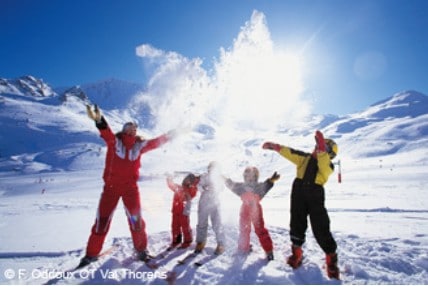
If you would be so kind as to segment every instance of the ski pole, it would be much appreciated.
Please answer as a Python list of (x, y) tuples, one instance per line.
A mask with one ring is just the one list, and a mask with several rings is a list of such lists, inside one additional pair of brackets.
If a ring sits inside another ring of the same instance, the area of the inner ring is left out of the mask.
[(341, 183), (342, 181), (341, 166), (341, 162), (339, 159), (337, 164), (338, 164), (339, 171), (338, 169), (338, 183)]

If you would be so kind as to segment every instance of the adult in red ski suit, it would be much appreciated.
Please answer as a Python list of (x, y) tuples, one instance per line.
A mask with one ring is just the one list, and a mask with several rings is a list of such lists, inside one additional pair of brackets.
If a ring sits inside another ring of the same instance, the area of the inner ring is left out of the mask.
[(251, 225), (252, 224), (262, 246), (262, 247), (266, 253), (268, 260), (273, 260), (273, 244), (269, 233), (264, 224), (263, 211), (260, 202), (262, 199), (273, 186), (274, 182), (279, 179), (279, 175), (275, 172), (272, 177), (267, 179), (262, 183), (258, 183), (259, 172), (256, 167), (247, 167), (244, 172), (244, 183), (236, 183), (229, 179), (225, 179), (226, 186), (241, 198), (242, 202), (240, 213), (240, 231), (238, 245), (238, 253), (247, 253), (251, 251), (250, 241)]
[(181, 185), (174, 183), (171, 177), (166, 178), (168, 186), (174, 193), (172, 208), (172, 220), (171, 224), (172, 242), (170, 248), (171, 249), (181, 244), (180, 248), (186, 248), (190, 246), (193, 240), (192, 231), (190, 224), (191, 200), (197, 195), (197, 187), (200, 178), (192, 174), (188, 174), (183, 180)]
[(131, 122), (125, 124), (121, 132), (114, 134), (96, 106), (94, 113), (88, 105), (87, 108), (88, 116), (94, 120), (102, 138), (105, 142), (107, 146), (107, 151), (103, 176), (104, 182), (104, 188), (99, 203), (96, 219), (91, 231), (86, 250), (86, 256), (82, 259), (81, 264), (87, 264), (96, 259), (102, 248), (106, 236), (108, 232), (114, 211), (121, 198), (125, 207), (134, 247), (142, 260), (146, 259), (147, 235), (145, 229), (145, 223), (142, 217), (139, 192), (137, 182), (139, 177), (140, 159), (141, 155), (160, 146), (168, 141), (172, 138), (172, 132), (150, 140), (146, 140), (136, 135), (136, 124)]

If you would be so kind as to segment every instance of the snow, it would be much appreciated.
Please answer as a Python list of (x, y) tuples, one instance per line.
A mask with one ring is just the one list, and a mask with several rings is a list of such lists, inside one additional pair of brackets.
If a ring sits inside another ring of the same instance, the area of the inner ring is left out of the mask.
[[(342, 157), (343, 181), (340, 185), (333, 175), (326, 187), (326, 204), (330, 215), (332, 232), (338, 244), (339, 265), (342, 281), (330, 280), (325, 276), (324, 257), (309, 228), (307, 235), (307, 242), (304, 247), (305, 263), (299, 270), (293, 270), (284, 263), (291, 250), (288, 233), (289, 207), (289, 194), (293, 174), (284, 174), (268, 195), (262, 201), (266, 223), (274, 243), (275, 260), (267, 263), (257, 238), (252, 234), (253, 253), (243, 258), (236, 256), (240, 199), (226, 189), (221, 195), (227, 242), (227, 252), (197, 268), (192, 264), (178, 266), (177, 261), (189, 253), (182, 250), (171, 252), (165, 259), (160, 261), (160, 267), (154, 271), (135, 259), (125, 214), (121, 206), (117, 208), (105, 245), (105, 249), (112, 245), (118, 246), (113, 251), (85, 270), (60, 278), (62, 272), (75, 266), (84, 254), (85, 246), (93, 220), (103, 183), (101, 179), (102, 167), (84, 171), (50, 172), (27, 174), (1, 173), (0, 234), (0, 284), (40, 284), (48, 282), (62, 284), (167, 284), (166, 278), (174, 271), (178, 284), (428, 284), (428, 201), (426, 168), (427, 158), (424, 149), (402, 154), (360, 159)], [(144, 219), (146, 219), (150, 253), (156, 254), (164, 251), (170, 242), (170, 208), (172, 197), (166, 186), (164, 175), (157, 175), (139, 180)], [(206, 254), (212, 253), (215, 247), (214, 235), (210, 230)], [(196, 202), (191, 213), (192, 227), (196, 224)], [(170, 155), (159, 151), (153, 151), (160, 160)], [(259, 165), (263, 174), (271, 168), (267, 165)], [(151, 169), (143, 164), (143, 174)], [(239, 181), (240, 174), (232, 177)], [(283, 159), (282, 164), (290, 164)]]
[[(402, 102), (415, 100), (411, 91), (392, 97), (359, 113), (343, 117), (317, 116), (293, 129), (283, 129), (279, 132), (261, 131), (230, 127), (207, 120), (192, 128), (180, 129), (176, 138), (159, 149), (143, 155), (139, 185), (149, 241), (149, 251), (154, 254), (163, 252), (170, 242), (170, 212), (172, 196), (166, 185), (165, 173), (175, 174), (178, 182), (185, 171), (204, 172), (209, 162), (214, 159), (220, 162), (223, 174), (237, 181), (241, 179), (244, 168), (249, 165), (258, 166), (263, 180), (277, 170), (282, 177), (262, 202), (266, 224), (273, 238), (275, 260), (268, 263), (255, 235), (251, 238), (254, 250), (248, 257), (236, 257), (240, 199), (226, 189), (221, 194), (223, 220), (227, 237), (227, 249), (225, 253), (197, 268), (192, 265), (178, 266), (177, 262), (189, 253), (185, 251), (170, 252), (155, 271), (135, 259), (125, 213), (121, 205), (117, 208), (104, 248), (115, 246), (113, 251), (85, 270), (64, 276), (64, 271), (73, 268), (84, 254), (86, 244), (95, 215), (103, 183), (101, 178), (105, 159), (105, 148), (92, 122), (87, 120), (84, 109), (85, 98), (71, 96), (63, 103), (54, 97), (42, 100), (2, 92), (0, 108), (2, 121), (0, 176), (0, 284), (168, 284), (174, 276), (176, 284), (428, 284), (428, 278), (428, 161), (426, 113), (419, 115), (420, 105), (424, 105), (426, 96), (417, 98), (418, 104), (413, 106)], [(309, 152), (313, 147), (313, 132), (320, 123), (324, 133), (338, 141), (343, 183), (337, 183), (337, 171), (326, 184), (326, 206), (329, 211), (332, 232), (338, 244), (339, 265), (342, 281), (330, 280), (325, 275), (324, 256), (309, 228), (304, 249), (305, 261), (301, 269), (293, 270), (284, 262), (290, 253), (289, 228), (289, 194), (295, 173), (294, 166), (278, 155), (259, 147), (266, 139)], [(132, 115), (119, 110), (102, 109), (115, 131)], [(214, 236), (211, 230), (206, 250), (202, 257), (209, 255), (215, 248)], [(191, 215), (192, 228), (196, 227), (197, 196)], [(155, 130), (140, 129), (146, 138), (160, 134)], [(394, 105), (398, 97), (401, 108), (385, 113), (381, 111)], [(345, 131), (338, 127), (363, 122)], [(383, 119), (379, 114), (388, 114)]]

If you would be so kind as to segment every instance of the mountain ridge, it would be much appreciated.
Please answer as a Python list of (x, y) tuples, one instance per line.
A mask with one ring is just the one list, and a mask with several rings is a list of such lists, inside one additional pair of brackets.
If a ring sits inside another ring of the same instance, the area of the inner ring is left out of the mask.
[[(95, 128), (87, 120), (85, 108), (86, 104), (98, 103), (113, 129), (120, 129), (124, 121), (136, 120), (145, 133), (150, 133), (154, 120), (149, 104), (135, 107), (132, 104), (134, 98), (145, 89), (137, 84), (115, 79), (108, 79), (89, 84), (58, 89), (52, 88), (42, 80), (31, 76), (25, 76), (20, 78), (9, 80), (0, 78), (0, 94), (1, 126), (4, 132), (0, 137), (0, 171), (25, 169), (23, 165), (35, 163), (47, 164), (49, 168), (66, 170), (77, 165), (82, 167), (78, 160), (100, 156), (102, 143)], [(397, 93), (373, 104), (359, 112), (343, 116), (331, 115), (314, 115), (295, 130), (284, 130), (279, 132), (290, 137), (296, 136), (311, 137), (314, 129), (321, 129), (326, 135), (340, 143), (341, 150), (346, 150), (350, 156), (381, 156), (428, 146), (426, 138), (428, 134), (428, 96), (416, 91), (409, 90)], [(217, 139), (216, 129), (222, 126), (209, 125), (205, 122), (195, 126), (193, 140), (212, 142)], [(247, 138), (242, 142), (254, 142), (243, 144), (247, 156), (252, 157), (251, 148), (257, 148), (262, 137), (260, 133), (261, 138)], [(191, 146), (200, 152), (207, 152), (203, 148), (203, 144), (195, 143)], [(355, 143), (359, 143), (360, 149), (355, 149)], [(26, 163), (22, 164), (23, 159)]]

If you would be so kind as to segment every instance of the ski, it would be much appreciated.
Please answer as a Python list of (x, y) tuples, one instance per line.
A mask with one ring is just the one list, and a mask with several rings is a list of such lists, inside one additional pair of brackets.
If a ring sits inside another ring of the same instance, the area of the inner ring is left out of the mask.
[(155, 270), (159, 268), (160, 266), (161, 265), (157, 262), (151, 259), (147, 259), (149, 260), (143, 261), (147, 267), (153, 270)]
[(198, 260), (199, 261), (194, 262), (194, 266), (196, 267), (200, 267), (204, 265), (206, 263), (218, 257), (220, 255), (214, 254), (210, 254), (212, 255), (207, 255)]
[(148, 255), (146, 260), (142, 260), (146, 265), (148, 267), (151, 269), (157, 269), (161, 266), (161, 262), (169, 257), (173, 255), (175, 255), (175, 253), (181, 253), (177, 250), (181, 250), (182, 249), (172, 247), (168, 247), (168, 248), (153, 256), (154, 255)]
[(154, 258), (155, 259), (163, 259), (168, 256), (168, 254), (172, 253), (176, 248), (169, 246), (169, 247), (157, 254)]
[(171, 271), (167, 273), (167, 276), (165, 280), (169, 285), (174, 285), (176, 284), (177, 274), (176, 272), (172, 271)]
[(110, 247), (109, 248), (102, 252), (95, 258), (91, 261), (89, 261), (86, 263), (82, 263), (82, 262), (77, 266), (75, 268), (65, 272), (71, 272), (76, 271), (85, 267), (97, 261), (101, 258), (112, 253), (118, 246), (116, 245), (114, 245)]
[(171, 270), (167, 272), (167, 276), (165, 280), (168, 284), (172, 285), (175, 284), (178, 274), (177, 272), (179, 268), (191, 261), (201, 253), (196, 253), (192, 251), (191, 253), (187, 254), (184, 258), (180, 259), (177, 261), (177, 265)]
[(177, 261), (177, 264), (182, 265), (187, 263), (194, 259), (199, 253), (191, 252), (191, 253), (184, 257), (184, 258)]
[(80, 263), (77, 266), (67, 270), (61, 272), (64, 275), (60, 275), (58, 278), (54, 278), (50, 280), (45, 283), (47, 285), (57, 284), (60, 281), (64, 279), (64, 277), (68, 277), (70, 274), (83, 269), (88, 266), (99, 260), (99, 259), (104, 257), (110, 254), (116, 249), (118, 248), (118, 245), (114, 245), (99, 254), (94, 260), (89, 262), (90, 263)]
[(139, 258), (136, 254), (127, 259), (121, 263), (123, 267), (129, 267), (132, 263), (137, 262), (142, 263), (149, 268), (153, 270), (157, 269), (161, 266), (160, 265), (158, 262), (157, 256), (149, 255), (144, 259)]
[(148, 253), (145, 259), (142, 259), (138, 257), (136, 257), (137, 260), (143, 262), (147, 267), (151, 269), (155, 269), (159, 268), (159, 265), (156, 260), (158, 259), (158, 255), (154, 256), (149, 254)]

